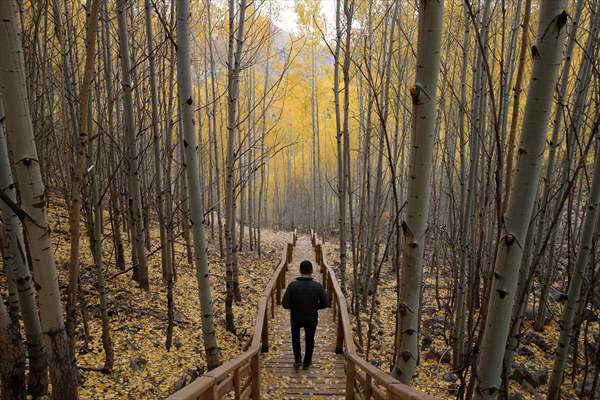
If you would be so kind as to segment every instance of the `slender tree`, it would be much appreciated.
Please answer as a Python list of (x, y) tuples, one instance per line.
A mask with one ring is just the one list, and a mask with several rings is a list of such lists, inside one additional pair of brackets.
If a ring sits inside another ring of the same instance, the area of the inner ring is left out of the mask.
[[(19, 24), (19, 6), (15, 0), (0, 2), (0, 53), (4, 55), (0, 60), (0, 91), (3, 95), (6, 115), (6, 128), (9, 151), (11, 152), (24, 224), (25, 235), (28, 240), (29, 250), (31, 256), (33, 275), (36, 282), (43, 342), (49, 362), (53, 397), (59, 399), (78, 399), (76, 371), (70, 352), (65, 327), (58, 283), (55, 258), (48, 225), (47, 204), (47, 194), (43, 181), (35, 141), (29, 105), (22, 47), (22, 34)], [(6, 101), (6, 93), (10, 93), (10, 101)]]
[(440, 63), (440, 50), (443, 10), (443, 0), (420, 0), (419, 7), (417, 62), (417, 70), (415, 84), (411, 90), (413, 108), (412, 115), (412, 143), (409, 164), (406, 220), (402, 222), (404, 248), (400, 303), (398, 307), (398, 330), (399, 344), (393, 370), (393, 374), (404, 383), (409, 383), (414, 375), (418, 355), (418, 320), (422, 274), (421, 268), (425, 242), (430, 195), (430, 181), (433, 161), (434, 127), (436, 116), (436, 103), (437, 85)]
[[(29, 363), (28, 392), (35, 397), (43, 396), (47, 393), (48, 379), (48, 369), (42, 341), (38, 307), (36, 301), (34, 283), (30, 272), (29, 263), (25, 253), (26, 246), (24, 241), (21, 222), (18, 217), (6, 202), (0, 200), (0, 219), (3, 228), (0, 234), (2, 241), (2, 253), (6, 268), (7, 277), (15, 285), (27, 340), (27, 351)], [(0, 188), (4, 192), (1, 194), (16, 204), (17, 200), (15, 184), (12, 176), (6, 139), (3, 122), (0, 122)], [(0, 121), (4, 119), (3, 107), (0, 100)]]
[(67, 314), (67, 332), (72, 354), (74, 358), (76, 335), (75, 329), (76, 325), (76, 306), (78, 291), (80, 267), (79, 263), (80, 253), (80, 235), (81, 201), (83, 174), (88, 136), (87, 124), (92, 86), (94, 75), (94, 70), (96, 51), (97, 34), (100, 6), (100, 0), (92, 0), (90, 8), (86, 17), (86, 52), (83, 81), (80, 87), (79, 99), (80, 103), (78, 127), (79, 129), (77, 138), (75, 166), (72, 176), (71, 193), (71, 202), (69, 210), (70, 240), (69, 283), (66, 308)]
[(220, 365), (216, 333), (213, 315), (213, 309), (209, 276), (204, 229), (204, 215), (200, 191), (200, 182), (198, 168), (196, 134), (194, 128), (194, 106), (191, 73), (191, 64), (189, 20), (191, 16), (189, 5), (189, 0), (177, 0), (177, 58), (178, 90), (184, 139), (183, 146), (185, 154), (185, 168), (190, 194), (190, 216), (194, 245), (194, 259), (198, 284), (202, 321), (203, 338), (207, 361), (208, 369), (212, 369)]
[(145, 240), (141, 208), (142, 210), (139, 169), (140, 165), (135, 127), (132, 92), (131, 65), (129, 46), (129, 34), (127, 26), (127, 0), (117, 0), (117, 15), (121, 69), (121, 76), (123, 99), (123, 126), (127, 145), (126, 168), (128, 176), (128, 202), (130, 210), (132, 239), (132, 247), (137, 265), (134, 265), (134, 278), (144, 290), (149, 290), (148, 266), (145, 251)]
[(496, 399), (500, 390), (502, 363), (506, 343), (510, 327), (510, 321), (518, 275), (518, 268), (520, 264), (530, 219), (532, 214), (544, 155), (544, 147), (549, 113), (561, 59), (563, 41), (567, 19), (565, 0), (552, 0), (541, 3), (536, 43), (532, 48), (533, 66), (522, 127), (515, 173), (503, 221), (502, 231), (495, 264), (487, 309), (487, 317), (484, 328), (477, 372), (477, 382), (476, 395), (478, 399)]
[(235, 1), (229, 0), (229, 31), (228, 58), (227, 91), (227, 139), (226, 162), (225, 191), (225, 220), (226, 264), (226, 284), (227, 288), (226, 309), (226, 327), (230, 332), (235, 330), (232, 305), (234, 300), (241, 300), (239, 290), (239, 281), (237, 275), (237, 248), (235, 231), (235, 189), (236, 185), (235, 178), (235, 144), (236, 132), (240, 129), (238, 117), (239, 97), (239, 86), (242, 50), (244, 39), (244, 28), (245, 22), (246, 0), (241, 0), (239, 7), (238, 22), (236, 26), (235, 21)]

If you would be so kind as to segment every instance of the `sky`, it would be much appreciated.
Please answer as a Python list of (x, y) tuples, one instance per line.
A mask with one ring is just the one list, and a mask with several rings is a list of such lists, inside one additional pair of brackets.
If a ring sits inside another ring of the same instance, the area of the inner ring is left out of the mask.
[[(274, 21), (279, 28), (290, 33), (297, 33), (298, 31), (297, 16), (295, 10), (295, 0), (272, 0), (279, 7), (279, 14)], [(335, 0), (321, 0), (321, 10), (324, 17), (327, 22), (328, 26), (333, 26), (335, 23)]]

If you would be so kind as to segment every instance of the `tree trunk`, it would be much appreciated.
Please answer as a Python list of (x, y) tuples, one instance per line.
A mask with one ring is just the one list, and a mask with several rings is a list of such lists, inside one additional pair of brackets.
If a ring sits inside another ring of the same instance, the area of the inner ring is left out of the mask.
[[(29, 363), (28, 392), (34, 397), (39, 397), (45, 395), (48, 389), (48, 370), (46, 357), (42, 343), (41, 329), (33, 281), (30, 273), (21, 223), (15, 213), (5, 202), (0, 200), (0, 218), (3, 230), (2, 241), (2, 252), (8, 281), (14, 282), (24, 325), (27, 342), (27, 349)], [(11, 172), (8, 149), (3, 124), (0, 122), (0, 189), (15, 205), (17, 200), (15, 186)], [(0, 99), (0, 121), (4, 119), (2, 103)]]
[[(91, 199), (92, 217), (91, 248), (95, 266), (96, 282), (99, 300), (100, 308), (102, 331), (101, 338), (103, 347), (105, 354), (105, 361), (102, 369), (106, 373), (110, 373), (112, 369), (114, 360), (114, 353), (110, 331), (110, 318), (108, 314), (108, 295), (106, 285), (102, 252), (102, 207), (99, 189), (99, 161), (93, 156), (99, 153), (90, 139), (87, 144), (88, 150), (88, 171), (91, 181)], [(92, 133), (91, 101), (90, 101), (87, 125), (88, 125), (87, 132)], [(95, 142), (99, 143), (101, 137), (97, 137)]]
[(492, 280), (486, 320), (481, 345), (478, 367), (476, 395), (478, 399), (496, 399), (500, 389), (503, 357), (510, 326), (511, 311), (515, 295), (518, 273), (529, 223), (532, 213), (544, 156), (544, 148), (548, 118), (562, 53), (562, 47), (567, 16), (565, 10), (566, 0), (545, 1), (541, 4), (537, 40), (536, 45), (532, 48), (533, 66), (522, 128), (522, 132), (514, 178), (504, 217), (504, 221)]
[[(524, 262), (521, 263), (521, 269), (517, 286), (516, 297), (512, 312), (511, 329), (508, 340), (504, 360), (504, 367), (508, 378), (512, 367), (514, 353), (518, 346), (523, 314), (526, 309), (528, 294), (531, 288), (528, 277), (530, 268), (527, 247), (533, 246), (533, 258), (536, 259), (541, 250), (542, 242), (548, 217), (547, 212), (550, 208), (551, 179), (555, 172), (554, 168), (558, 136), (561, 129), (564, 106), (564, 98), (569, 77), (572, 58), (579, 18), (583, 7), (583, 0), (578, 0), (565, 56), (565, 62), (563, 67), (554, 120), (554, 125), (551, 139), (548, 144), (549, 151), (545, 175), (543, 179), (543, 188), (540, 203), (540, 211), (537, 220), (535, 232), (529, 232), (528, 237), (534, 235), (533, 240), (527, 239), (530, 243), (526, 244)], [(527, 0), (525, 10), (524, 27), (528, 24), (531, 5), (531, 0)], [(543, 315), (545, 320), (545, 305), (539, 308), (543, 311)], [(547, 273), (541, 272), (541, 281)], [(522, 45), (526, 45), (526, 39), (522, 39)], [(523, 67), (519, 64), (519, 70)], [(523, 35), (527, 35), (526, 30)]]
[(123, 90), (124, 132), (127, 143), (126, 156), (126, 162), (128, 174), (128, 201), (130, 208), (133, 249), (136, 256), (138, 265), (134, 265), (134, 277), (142, 289), (149, 291), (148, 266), (145, 251), (143, 224), (141, 210), (141, 204), (140, 181), (138, 173), (139, 164), (136, 134), (134, 123), (129, 45), (129, 36), (126, 17), (127, 11), (127, 0), (117, 0), (118, 28), (119, 33), (122, 89)]
[[(339, 268), (342, 277), (345, 275), (347, 260), (346, 237), (346, 189), (344, 169), (343, 130), (340, 111), (339, 82), (340, 51), (342, 38), (341, 15), (341, 0), (336, 0), (336, 15), (335, 19), (336, 31), (336, 42), (334, 56), (334, 85), (333, 89), (334, 93), (335, 105), (336, 135), (337, 163), (337, 186), (338, 208), (339, 246), (340, 263)], [(344, 288), (344, 283), (341, 287)]]
[(144, 6), (145, 10), (146, 37), (147, 45), (147, 52), (149, 71), (149, 80), (151, 99), (151, 122), (153, 137), (153, 149), (155, 176), (155, 180), (156, 206), (159, 226), (161, 253), (161, 263), (163, 274), (163, 280), (167, 281), (168, 272), (171, 268), (166, 235), (164, 211), (163, 188), (162, 166), (161, 159), (161, 135), (159, 130), (158, 107), (158, 97), (156, 83), (156, 78), (152, 24), (152, 5), (150, 0), (145, 0)]
[[(582, 118), (584, 118), (585, 104), (588, 90), (590, 86), (591, 70), (594, 60), (593, 56), (587, 56), (592, 54), (596, 45), (596, 39), (593, 35), (589, 35), (584, 50), (585, 55), (580, 63), (578, 72), (574, 94), (575, 102), (572, 107), (570, 113), (570, 122), (566, 130), (565, 135), (566, 149), (564, 157), (561, 177), (562, 182), (568, 182), (573, 171), (574, 154), (580, 140), (580, 133), (583, 125)], [(546, 306), (547, 295), (557, 266), (557, 262), (552, 256), (549, 260), (550, 266), (546, 270), (542, 278), (541, 297), (537, 311), (536, 321), (533, 328), (542, 332), (545, 324)], [(558, 229), (554, 229), (548, 246), (554, 253), (557, 230)], [(558, 192), (557, 198), (561, 199), (566, 189), (566, 185), (563, 183)], [(567, 215), (571, 216), (572, 197), (569, 197), (570, 205)], [(570, 270), (571, 263), (576, 255), (572, 254), (568, 258)], [(594, 30), (594, 21), (590, 16), (590, 29)], [(556, 213), (560, 211), (559, 204), (555, 205)], [(571, 252), (574, 252), (574, 246), (570, 246)], [(569, 239), (573, 236), (569, 235)]]
[[(241, 297), (239, 293), (239, 281), (237, 277), (237, 249), (235, 237), (235, 157), (234, 145), (236, 132), (239, 128), (237, 114), (239, 98), (239, 77), (241, 66), (241, 54), (244, 38), (244, 29), (246, 5), (246, 0), (241, 0), (237, 28), (235, 26), (234, 0), (229, 0), (229, 20), (230, 28), (229, 39), (227, 101), (227, 143), (226, 166), (225, 195), (225, 214), (226, 268), (226, 285), (227, 289), (226, 306), (226, 330), (235, 332), (235, 326), (233, 316), (233, 301)], [(236, 42), (234, 47), (234, 37)]]
[(211, 82), (211, 105), (209, 113), (209, 127), (210, 137), (209, 141), (212, 143), (212, 147), (215, 170), (215, 177), (216, 205), (215, 205), (217, 216), (219, 239), (219, 247), (221, 258), (225, 254), (223, 246), (223, 227), (221, 215), (221, 184), (219, 160), (220, 160), (217, 141), (217, 129), (216, 118), (218, 101), (216, 85), (216, 74), (213, 50), (212, 28), (211, 11), (211, 0), (206, 0), (206, 8), (208, 31), (207, 38), (208, 42)]
[[(115, 140), (114, 115), (114, 104), (112, 87), (112, 62), (109, 31), (110, 29), (106, 4), (102, 3), (101, 11), (103, 24), (102, 28), (103, 53), (104, 75), (106, 90), (106, 104), (107, 132), (109, 136)], [(115, 253), (115, 261), (118, 269), (125, 270), (125, 259), (121, 229), (121, 212), (119, 202), (118, 178), (114, 176), (109, 180), (110, 196), (110, 215)], [(117, 162), (113, 151), (108, 151), (108, 161), (110, 168), (117, 168)]]
[(177, 0), (177, 55), (178, 89), (184, 140), (183, 145), (185, 153), (185, 158), (184, 162), (190, 195), (190, 222), (192, 226), (192, 230), (194, 245), (194, 259), (196, 267), (202, 318), (203, 337), (208, 369), (212, 369), (220, 365), (216, 333), (214, 322), (207, 256), (207, 251), (204, 233), (203, 221), (204, 217), (201, 199), (197, 157), (196, 133), (194, 129), (194, 104), (192, 91), (189, 19), (191, 15), (189, 7), (189, 0)]
[[(574, 331), (577, 326), (576, 311), (586, 299), (581, 294), (583, 285), (586, 278), (584, 277), (591, 253), (595, 230), (597, 226), (600, 213), (600, 140), (598, 140), (598, 121), (597, 119), (591, 135), (596, 137), (597, 143), (595, 157), (595, 165), (593, 179), (588, 204), (586, 208), (577, 259), (574, 268), (571, 273), (566, 303), (560, 319), (560, 334), (557, 349), (555, 355), (554, 365), (548, 387), (548, 400), (559, 400), (564, 373), (566, 366), (568, 354)], [(597, 2), (592, 20), (590, 37), (594, 36), (598, 30), (597, 25), (600, 8)], [(596, 53), (593, 49), (588, 55), (593, 59)], [(576, 351), (574, 351), (574, 364), (576, 364)]]
[(76, 304), (78, 296), (78, 287), (80, 268), (79, 262), (80, 256), (80, 238), (81, 198), (83, 174), (88, 136), (87, 123), (89, 110), (88, 105), (91, 95), (91, 86), (94, 76), (98, 21), (100, 5), (100, 0), (92, 0), (86, 19), (86, 54), (83, 81), (80, 87), (79, 99), (80, 103), (78, 127), (79, 127), (76, 148), (76, 159), (72, 179), (70, 205), (69, 211), (70, 241), (69, 282), (66, 307), (66, 319), (67, 334), (72, 355), (75, 359), (76, 325)]
[(437, 85), (440, 63), (440, 47), (443, 11), (443, 1), (421, 0), (419, 4), (419, 33), (417, 53), (417, 67), (415, 86), (410, 90), (413, 104), (412, 141), (409, 165), (406, 220), (402, 222), (404, 244), (401, 295), (398, 311), (399, 346), (393, 370), (393, 374), (404, 383), (409, 383), (415, 372), (418, 348), (418, 327), (419, 301), (422, 278), (421, 266), (423, 257), (429, 207), (434, 136), (434, 125), (436, 117), (436, 99)]
[(0, 3), (0, 19), (3, 33), (0, 37), (0, 52), (6, 56), (0, 58), (0, 90), (3, 94), (10, 93), (11, 101), (5, 101), (6, 113), (6, 127), (9, 149), (13, 157), (16, 180), (20, 195), (21, 207), (27, 216), (24, 220), (25, 234), (28, 240), (32, 263), (33, 274), (37, 287), (42, 337), (49, 363), (51, 375), (53, 398), (62, 399), (77, 399), (77, 373), (70, 356), (63, 316), (55, 261), (48, 223), (46, 190), (42, 180), (29, 108), (25, 70), (21, 45), (21, 32), (19, 28), (19, 9), (16, 1), (5, 1)]
[(18, 323), (14, 322), (10, 318), (3, 299), (0, 296), (0, 348), (2, 348), (2, 352), (0, 352), (0, 395), (3, 400), (18, 400), (25, 399), (25, 355), (19, 332)]
[[(469, 180), (467, 184), (463, 186), (460, 206), (462, 211), (459, 213), (461, 238), (460, 239), (461, 252), (459, 263), (456, 274), (456, 297), (454, 313), (455, 315), (451, 339), (453, 351), (453, 367), (458, 370), (463, 363), (466, 299), (467, 292), (468, 294), (466, 275), (470, 253), (466, 247), (471, 244), (468, 233), (470, 229), (466, 226), (470, 218), (473, 198), (472, 194), (471, 175), (474, 175), (474, 156), (478, 155), (479, 151), (473, 148), (473, 144), (476, 140), (473, 134), (471, 138), (471, 153), (470, 158), (471, 168), (469, 171)], [(463, 63), (461, 69), (460, 81), (461, 83), (459, 113), (458, 120), (460, 135), (461, 145), (461, 157), (460, 166), (461, 170), (460, 181), (463, 182), (465, 173), (464, 146), (465, 128), (464, 123), (466, 103), (466, 78), (468, 58), (469, 34), (469, 27), (468, 16), (465, 9), (465, 33), (463, 41), (462, 51)]]

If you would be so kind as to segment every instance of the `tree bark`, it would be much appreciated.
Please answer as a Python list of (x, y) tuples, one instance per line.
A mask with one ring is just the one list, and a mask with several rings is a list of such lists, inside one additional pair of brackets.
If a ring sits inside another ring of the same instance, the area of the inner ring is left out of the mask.
[(19, 332), (18, 323), (12, 321), (4, 304), (4, 300), (0, 296), (0, 348), (2, 348), (2, 352), (0, 352), (0, 394), (3, 400), (18, 400), (25, 399), (25, 355)]
[(190, 216), (194, 245), (194, 256), (201, 308), (203, 337), (208, 369), (216, 368), (220, 363), (213, 313), (212, 301), (207, 256), (207, 249), (205, 240), (203, 220), (204, 218), (200, 192), (200, 184), (196, 151), (196, 133), (194, 129), (194, 104), (192, 91), (189, 19), (191, 15), (189, 8), (189, 0), (177, 0), (177, 62), (179, 99), (183, 129), (185, 158), (184, 162), (190, 195)]
[[(33, 280), (30, 271), (21, 224), (18, 217), (6, 203), (0, 200), (0, 219), (2, 223), (2, 252), (8, 281), (14, 282), (27, 339), (27, 349), (29, 365), (28, 386), (28, 392), (34, 397), (39, 397), (45, 395), (48, 389), (48, 366), (42, 342), (40, 323)], [(12, 176), (6, 139), (3, 123), (0, 122), (0, 190), (16, 205), (17, 199), (15, 185)], [(0, 99), (0, 121), (4, 119), (3, 107)]]
[(79, 260), (80, 256), (80, 240), (81, 198), (83, 174), (88, 136), (87, 125), (92, 85), (95, 61), (98, 23), (100, 6), (100, 0), (92, 0), (86, 19), (86, 54), (83, 81), (80, 87), (79, 100), (80, 104), (78, 126), (78, 133), (76, 147), (76, 159), (72, 179), (69, 214), (70, 238), (69, 282), (66, 307), (66, 324), (71, 354), (75, 359), (76, 325), (76, 304), (78, 296), (78, 286), (80, 270)]
[(233, 317), (233, 301), (241, 298), (239, 291), (239, 280), (237, 276), (237, 248), (235, 236), (235, 158), (234, 144), (237, 130), (239, 129), (237, 113), (239, 98), (239, 77), (241, 66), (241, 55), (244, 38), (244, 29), (246, 5), (246, 0), (240, 0), (238, 23), (235, 27), (235, 13), (234, 0), (229, 0), (229, 23), (230, 27), (228, 52), (227, 109), (227, 142), (226, 165), (225, 194), (225, 214), (226, 268), (226, 285), (227, 289), (226, 304), (226, 330), (235, 332), (235, 325)]
[(24, 222), (25, 233), (28, 240), (32, 263), (33, 276), (38, 286), (38, 296), (42, 338), (46, 351), (50, 368), (53, 398), (62, 399), (77, 399), (77, 373), (70, 356), (63, 316), (55, 261), (48, 223), (47, 206), (47, 193), (42, 180), (29, 107), (21, 38), (22, 34), (19, 27), (19, 8), (16, 1), (5, 1), (0, 3), (0, 53), (4, 55), (0, 60), (0, 93), (11, 93), (11, 101), (5, 101), (6, 113), (6, 127), (9, 149), (13, 158), (15, 175), (20, 195), (21, 207), (25, 215)]
[[(101, 337), (104, 353), (105, 351), (105, 361), (102, 370), (106, 373), (110, 373), (112, 369), (114, 361), (114, 353), (110, 331), (110, 318), (108, 314), (108, 295), (107, 291), (102, 252), (102, 207), (99, 189), (99, 160), (95, 159), (94, 155), (99, 153), (91, 140), (88, 140), (88, 173), (91, 180), (90, 186), (91, 192), (92, 226), (91, 239), (91, 249), (95, 266), (96, 282), (100, 307), (101, 321), (102, 330)], [(92, 128), (91, 100), (90, 100), (87, 127), (87, 131), (91, 134)], [(101, 138), (99, 136), (95, 139), (98, 144)]]
[(430, 183), (434, 140), (434, 125), (436, 117), (436, 99), (437, 85), (440, 63), (440, 48), (443, 14), (443, 0), (420, 0), (419, 5), (419, 33), (417, 53), (417, 69), (414, 86), (411, 90), (413, 107), (412, 124), (412, 142), (409, 165), (406, 220), (402, 224), (404, 244), (401, 294), (398, 312), (399, 346), (393, 370), (393, 374), (404, 383), (410, 383), (415, 371), (418, 351), (418, 326), (419, 302), (422, 278), (421, 268), (424, 249), (431, 187)]
[(134, 126), (134, 119), (132, 95), (131, 73), (129, 47), (129, 35), (127, 27), (127, 0), (117, 0), (118, 25), (121, 66), (121, 74), (123, 97), (123, 113), (124, 131), (127, 144), (127, 151), (126, 161), (128, 176), (128, 200), (130, 208), (133, 253), (135, 253), (138, 265), (134, 265), (134, 278), (144, 290), (149, 291), (148, 267), (145, 251), (143, 224), (141, 210), (141, 204), (140, 181), (138, 173), (139, 164), (136, 134)]
[(561, 59), (563, 39), (567, 20), (565, 0), (543, 1), (540, 8), (537, 42), (532, 49), (533, 65), (525, 111), (514, 179), (503, 220), (503, 225), (492, 280), (486, 320), (481, 345), (477, 375), (476, 398), (481, 399), (496, 399), (500, 389), (503, 357), (510, 326), (511, 311), (514, 300), (518, 274), (529, 223), (532, 213), (543, 161), (548, 117)]
[[(595, 157), (595, 165), (593, 179), (582, 228), (578, 255), (570, 279), (567, 295), (567, 300), (560, 319), (560, 334), (557, 349), (555, 355), (554, 365), (548, 387), (548, 400), (559, 400), (561, 396), (561, 387), (571, 341), (577, 325), (576, 312), (581, 306), (582, 301), (585, 301), (585, 296), (582, 296), (582, 287), (586, 278), (584, 277), (592, 249), (595, 231), (597, 227), (600, 213), (600, 140), (598, 140), (598, 119), (591, 134), (596, 137), (597, 143)], [(600, 9), (597, 2), (592, 17), (590, 38), (597, 34), (597, 24), (599, 19)], [(593, 59), (596, 53), (593, 49), (588, 55)], [(576, 365), (576, 349), (573, 358)]]

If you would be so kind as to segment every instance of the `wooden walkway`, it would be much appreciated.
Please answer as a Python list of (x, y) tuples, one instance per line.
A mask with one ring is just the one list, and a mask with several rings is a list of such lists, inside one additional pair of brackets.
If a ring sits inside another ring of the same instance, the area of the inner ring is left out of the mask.
[[(429, 396), (416, 392), (362, 358), (354, 340), (347, 304), (334, 272), (323, 257), (322, 246), (315, 237), (298, 239), (295, 233), (283, 252), (282, 257), (258, 303), (257, 315), (253, 335), (247, 349), (240, 355), (203, 375), (190, 384), (170, 396), (167, 400), (206, 400), (233, 399), (237, 400), (288, 399), (405, 400), (434, 400)], [(312, 367), (308, 371), (294, 369), (289, 316), (289, 312), (280, 306), (283, 293), (288, 284), (297, 277), (300, 262), (306, 259), (313, 262), (315, 279), (322, 282), (333, 306), (319, 312), (319, 323), (316, 333)]]
[[(333, 399), (345, 399), (345, 386), (344, 355), (335, 354), (336, 328), (331, 307), (319, 312), (319, 324), (316, 331), (313, 363), (309, 370), (294, 370), (293, 365), (294, 358), (292, 352), (289, 311), (277, 306), (270, 334), (269, 352), (262, 354), (261, 383), (264, 389), (262, 397), (266, 399), (299, 399), (310, 398), (315, 399), (325, 397)], [(286, 279), (287, 285), (299, 276), (299, 265), (301, 261), (308, 260), (313, 263), (315, 280), (322, 281), (322, 275), (316, 262), (314, 250), (308, 237), (299, 239), (294, 249), (293, 258), (286, 273)], [(301, 337), (302, 354), (304, 355), (304, 333)]]

